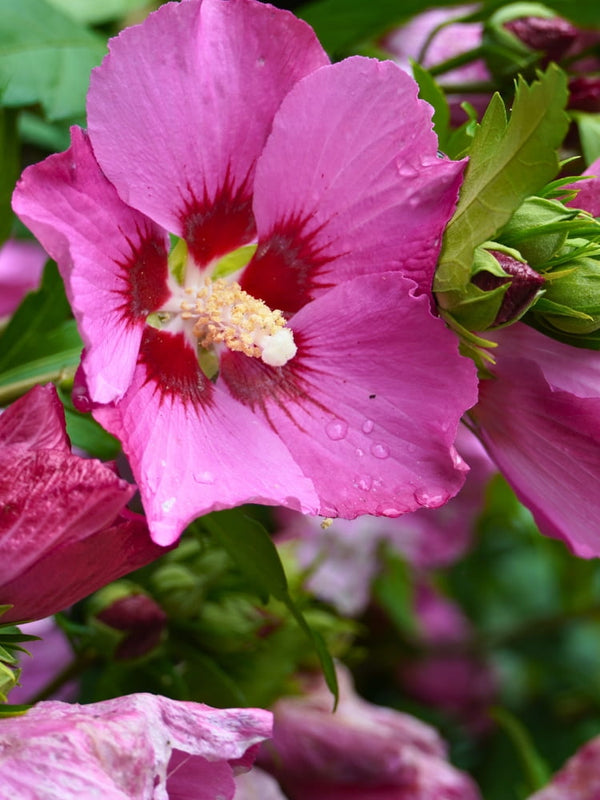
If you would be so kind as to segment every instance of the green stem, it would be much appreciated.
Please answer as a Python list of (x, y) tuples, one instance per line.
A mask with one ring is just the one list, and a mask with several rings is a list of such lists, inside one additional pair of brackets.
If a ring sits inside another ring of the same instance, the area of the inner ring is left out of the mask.
[(76, 370), (75, 366), (56, 370), (52, 370), (46, 373), (38, 374), (32, 377), (9, 383), (4, 386), (0, 386), (0, 406), (4, 406), (12, 402), (22, 396), (28, 391), (37, 385), (51, 382), (57, 384), (72, 383)]

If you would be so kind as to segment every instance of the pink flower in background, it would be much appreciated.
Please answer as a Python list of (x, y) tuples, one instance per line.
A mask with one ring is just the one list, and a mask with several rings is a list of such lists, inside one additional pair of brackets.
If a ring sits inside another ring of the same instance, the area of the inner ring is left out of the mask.
[(11, 239), (4, 243), (0, 248), (0, 317), (10, 314), (15, 310), (27, 292), (37, 288), (40, 281), (44, 265), (48, 257), (44, 250), (36, 242)]
[(261, 709), (216, 709), (197, 703), (179, 701), (148, 694), (135, 694), (88, 705), (41, 702), (24, 715), (0, 720), (0, 770), (4, 793), (23, 800), (87, 798), (104, 796), (113, 800), (214, 800), (218, 797), (231, 800), (235, 793), (234, 772), (251, 768), (258, 743), (271, 736), (272, 714)]
[[(154, 540), (170, 544), (198, 514), (247, 502), (273, 504), (324, 516), (397, 515), (422, 507), (439, 507), (462, 486), (465, 467), (453, 447), (458, 420), (475, 399), (474, 365), (458, 355), (455, 337), (430, 312), (430, 289), (443, 231), (455, 205), (464, 165), (438, 156), (429, 107), (417, 99), (417, 85), (395, 65), (356, 57), (331, 66), (310, 28), (290, 14), (251, 0), (187, 0), (163, 6), (142, 25), (125, 31), (111, 43), (109, 56), (93, 74), (88, 101), (89, 136), (74, 128), (71, 149), (27, 170), (15, 193), (14, 207), (59, 264), (85, 345), (83, 393), (97, 420), (121, 439), (138, 484)], [(180, 237), (170, 256), (167, 231)]]
[(473, 734), (481, 734), (489, 728), (491, 723), (488, 710), (497, 697), (498, 683), (490, 664), (482, 657), (474, 654), (471, 644), (473, 631), (471, 624), (458, 605), (424, 582), (417, 585), (415, 596), (415, 616), (419, 627), (418, 637), (423, 646), (423, 654), (403, 660), (398, 671), (399, 680), (405, 692), (421, 702), (449, 713), (464, 724)]
[(422, 509), (393, 520), (366, 516), (353, 520), (336, 520), (324, 531), (318, 519), (287, 511), (279, 512), (281, 540), (296, 540), (294, 552), (301, 567), (311, 569), (306, 587), (318, 597), (334, 605), (342, 614), (355, 615), (362, 613), (369, 602), (372, 582), (382, 568), (382, 545), (400, 553), (418, 570), (433, 569), (451, 564), (465, 554), (471, 543), (476, 519), (483, 506), (485, 486), (496, 469), (479, 442), (464, 426), (460, 426), (456, 443), (458, 451), (471, 467), (460, 493), (439, 509)]
[(600, 473), (600, 360), (597, 352), (573, 347), (554, 340), (521, 323), (517, 323), (493, 336), (499, 346), (494, 352), (493, 379), (481, 381), (480, 399), (472, 414), (482, 441), (520, 500), (531, 510), (541, 531), (566, 542), (577, 555), (587, 557), (600, 556), (600, 538), (598, 534), (599, 507), (596, 494), (589, 491)]
[[(52, 616), (34, 622), (21, 625), (20, 630), (25, 634), (39, 636), (39, 640), (27, 642), (23, 645), (28, 654), (21, 654), (19, 660), (20, 675), (19, 684), (11, 690), (8, 701), (12, 704), (21, 704), (30, 702), (44, 689), (67, 667), (74, 661), (74, 654), (66, 635), (58, 626)], [(76, 696), (77, 688), (76, 682), (72, 681), (62, 686), (52, 697), (57, 700), (70, 701)]]
[(406, 714), (368, 703), (355, 694), (348, 671), (339, 666), (340, 700), (336, 711), (332, 714), (332, 698), (322, 679), (316, 677), (307, 685), (305, 693), (297, 697), (281, 698), (274, 706), (273, 740), (264, 744), (258, 762), (277, 777), (290, 800), (326, 800), (348, 798), (367, 800), (479, 800), (479, 792), (469, 777), (447, 763), (445, 745), (433, 728)]
[(136, 488), (118, 477), (111, 467), (94, 459), (85, 459), (72, 454), (65, 428), (64, 412), (53, 385), (37, 386), (5, 410), (0, 418), (0, 604), (14, 605), (2, 618), (2, 622), (21, 621), (46, 617), (87, 596), (102, 586), (158, 558), (165, 550), (152, 542), (143, 518), (125, 509)]
[[(474, 12), (477, 6), (463, 5), (449, 8), (429, 9), (415, 16), (405, 24), (388, 34), (382, 44), (385, 50), (392, 54), (401, 67), (411, 73), (411, 60), (419, 62), (422, 66), (429, 68), (481, 46), (483, 31), (483, 22), (451, 22)], [(487, 82), (492, 78), (483, 59), (476, 59), (471, 62), (442, 74), (438, 79), (441, 86), (456, 84)], [(489, 90), (481, 93), (472, 93), (450, 94), (448, 98), (454, 124), (458, 125), (467, 119), (465, 112), (459, 107), (462, 102), (469, 102), (482, 115), (489, 101), (490, 95)], [(433, 33), (438, 26), (442, 26), (438, 31)]]
[(287, 800), (277, 782), (271, 775), (256, 767), (251, 770), (235, 777), (236, 791), (234, 796), (234, 800)]
[(596, 737), (583, 746), (563, 767), (552, 779), (548, 785), (528, 798), (528, 800), (596, 800), (600, 795), (600, 737)]

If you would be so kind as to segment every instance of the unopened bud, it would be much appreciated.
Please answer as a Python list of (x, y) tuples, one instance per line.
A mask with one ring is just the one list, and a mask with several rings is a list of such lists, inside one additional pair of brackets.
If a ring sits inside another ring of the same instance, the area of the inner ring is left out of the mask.
[(106, 625), (125, 634), (115, 651), (115, 659), (120, 660), (139, 658), (147, 654), (157, 647), (161, 640), (167, 621), (167, 617), (165, 613), (152, 598), (143, 594), (135, 594), (118, 600), (98, 614), (97, 618)]
[(496, 250), (490, 250), (489, 252), (497, 261), (508, 277), (501, 277), (482, 270), (472, 277), (472, 282), (481, 289), (485, 291), (491, 291), (505, 284), (510, 284), (504, 295), (499, 309), (492, 325), (497, 326), (519, 319), (532, 304), (544, 284), (545, 280), (543, 276), (536, 272), (527, 264), (518, 260), (507, 254)]
[(600, 76), (596, 75), (580, 75), (570, 79), (568, 84), (569, 92), (568, 108), (575, 110), (592, 113), (596, 113), (600, 112)]
[(529, 48), (542, 54), (541, 64), (545, 66), (552, 61), (560, 61), (565, 55), (578, 36), (578, 30), (569, 22), (557, 16), (523, 16), (511, 19), (504, 23), (504, 27), (508, 30)]

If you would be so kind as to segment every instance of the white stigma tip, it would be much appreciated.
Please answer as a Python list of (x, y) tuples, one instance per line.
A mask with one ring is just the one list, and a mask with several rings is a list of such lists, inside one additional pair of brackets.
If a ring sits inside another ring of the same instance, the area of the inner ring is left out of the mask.
[(297, 351), (297, 347), (294, 342), (292, 329), (287, 328), (280, 328), (276, 333), (262, 337), (256, 342), (261, 351), (261, 360), (266, 364), (270, 366), (279, 367), (284, 366), (290, 359), (294, 357)]

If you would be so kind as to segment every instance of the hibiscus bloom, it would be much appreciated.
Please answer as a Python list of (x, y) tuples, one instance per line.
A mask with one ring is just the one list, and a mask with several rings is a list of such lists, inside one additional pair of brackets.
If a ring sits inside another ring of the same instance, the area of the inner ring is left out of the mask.
[(274, 707), (273, 739), (261, 747), (259, 763), (277, 777), (290, 800), (422, 800), (479, 800), (480, 795), (473, 781), (446, 761), (446, 745), (433, 728), (410, 715), (369, 703), (356, 695), (348, 671), (338, 666), (340, 698), (336, 712), (331, 712), (331, 697), (321, 677), (308, 682), (304, 695), (279, 699)]
[[(465, 164), (438, 157), (430, 107), (417, 99), (417, 85), (395, 65), (356, 57), (332, 66), (310, 28), (291, 14), (252, 0), (188, 0), (165, 6), (111, 42), (109, 56), (93, 74), (88, 99), (89, 134), (74, 128), (71, 149), (27, 170), (15, 194), (14, 207), (59, 264), (86, 348), (83, 364), (85, 398), (97, 419), (122, 441), (140, 490), (153, 537), (159, 543), (171, 543), (188, 523), (202, 513), (247, 502), (280, 505), (325, 516), (398, 515), (421, 506), (439, 507), (461, 487), (465, 467), (453, 448), (458, 420), (475, 399), (474, 366), (458, 355), (456, 339), (431, 312), (429, 291), (444, 227), (454, 208)], [(176, 239), (170, 253), (168, 232)]]
[(562, 768), (545, 787), (529, 797), (528, 800), (596, 800), (600, 792), (600, 737), (596, 737), (588, 742), (570, 758)]
[(144, 518), (125, 509), (136, 488), (118, 477), (110, 466), (94, 459), (85, 459), (72, 454), (65, 428), (64, 412), (54, 386), (37, 386), (5, 410), (0, 417), (0, 603), (13, 605), (2, 617), (2, 623), (42, 618), (62, 610), (108, 583), (158, 558), (166, 550), (152, 542)]
[[(597, 351), (573, 347), (548, 337), (520, 322), (491, 336), (499, 345), (494, 351), (493, 379), (481, 381), (479, 402), (471, 412), (479, 437), (521, 501), (531, 510), (542, 533), (563, 540), (580, 557), (600, 556), (600, 540), (598, 534), (598, 507), (590, 498), (590, 486), (594, 486), (600, 471), (600, 359)], [(599, 178), (591, 178), (573, 185), (579, 195), (568, 205), (584, 209), (593, 214), (600, 213)], [(600, 168), (598, 160), (583, 174), (595, 176)]]
[(27, 292), (36, 288), (40, 282), (43, 268), (48, 256), (37, 243), (32, 241), (21, 241), (11, 238), (0, 247), (0, 317), (10, 314), (15, 310)]
[(71, 704), (54, 701), (39, 703), (24, 715), (0, 720), (0, 769), (4, 794), (28, 800), (43, 798), (106, 797), (112, 800), (213, 800), (217, 797), (232, 800), (235, 792), (234, 771), (248, 770), (254, 760), (256, 745), (271, 735), (271, 714), (261, 709), (216, 709), (197, 703), (179, 701), (148, 694), (135, 694), (86, 705)]

